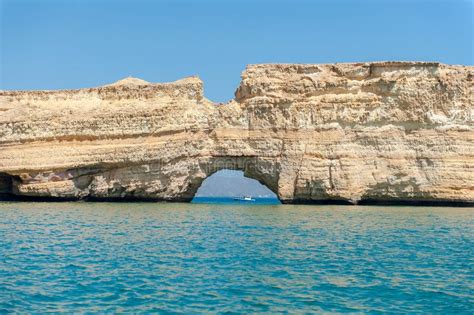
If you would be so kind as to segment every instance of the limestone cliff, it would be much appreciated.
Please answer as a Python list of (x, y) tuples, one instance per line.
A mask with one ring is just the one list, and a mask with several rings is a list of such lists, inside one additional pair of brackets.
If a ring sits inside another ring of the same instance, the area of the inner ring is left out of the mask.
[(244, 72), (234, 100), (226, 104), (214, 104), (204, 97), (202, 82), (196, 76), (171, 83), (158, 84), (130, 78), (97, 88), (53, 91), (0, 91), (0, 193), (3, 197), (105, 200), (122, 199), (187, 201), (191, 199), (203, 180), (217, 170), (227, 168), (244, 170), (246, 176), (259, 180), (275, 192), (283, 202), (337, 202), (360, 203), (381, 201), (472, 204), (474, 200), (474, 82), (474, 67), (415, 62), (363, 63), (315, 65), (281, 64), (250, 65)]

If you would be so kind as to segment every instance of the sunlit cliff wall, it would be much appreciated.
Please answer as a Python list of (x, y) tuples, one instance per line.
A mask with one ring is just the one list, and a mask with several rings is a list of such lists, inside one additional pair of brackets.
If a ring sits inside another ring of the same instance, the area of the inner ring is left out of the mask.
[(189, 201), (205, 178), (221, 168), (243, 169), (247, 176), (257, 179), (274, 191), (283, 202), (346, 202), (350, 203), (395, 202), (472, 204), (474, 200), (474, 92), (474, 67), (415, 62), (364, 63), (316, 65), (275, 64), (247, 66), (234, 100), (226, 104), (215, 104), (204, 97), (202, 82), (196, 76), (171, 83), (157, 84), (129, 78), (99, 88), (53, 91), (0, 91), (0, 195), (5, 198), (87, 199), (91, 200), (120, 199)]

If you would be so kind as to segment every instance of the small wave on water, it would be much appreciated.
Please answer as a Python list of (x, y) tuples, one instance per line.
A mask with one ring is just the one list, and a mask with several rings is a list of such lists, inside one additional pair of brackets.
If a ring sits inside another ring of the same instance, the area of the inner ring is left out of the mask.
[(256, 313), (380, 312), (385, 313), (471, 313), (474, 308), (474, 289), (473, 264), (474, 258), (474, 211), (468, 208), (310, 206), (218, 204), (112, 203), (5, 203), (0, 203), (0, 313), (43, 313), (50, 312), (73, 313)]

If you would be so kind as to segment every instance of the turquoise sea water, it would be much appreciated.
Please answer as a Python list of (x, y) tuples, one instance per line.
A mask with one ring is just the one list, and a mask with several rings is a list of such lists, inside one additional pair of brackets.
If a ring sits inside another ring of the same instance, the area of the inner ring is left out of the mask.
[(44, 313), (48, 312), (79, 313), (89, 312), (96, 313), (272, 313), (371, 312), (398, 313), (472, 313), (474, 306), (474, 208), (310, 206), (135, 203), (0, 203), (0, 313)]
[(200, 204), (223, 204), (228, 205), (232, 204), (237, 205), (274, 205), (281, 204), (278, 198), (264, 198), (252, 197), (253, 201), (236, 200), (232, 197), (194, 197), (191, 203)]

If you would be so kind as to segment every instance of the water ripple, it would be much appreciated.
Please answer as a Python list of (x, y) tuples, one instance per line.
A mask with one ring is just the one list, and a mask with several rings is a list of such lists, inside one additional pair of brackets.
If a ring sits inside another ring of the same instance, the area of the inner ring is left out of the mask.
[(0, 313), (39, 313), (50, 312), (73, 313), (219, 313), (223, 314), (260, 313), (376, 312), (395, 313), (471, 313), (474, 308), (474, 209), (438, 208), (308, 206), (242, 206), (238, 205), (107, 203), (0, 203)]

